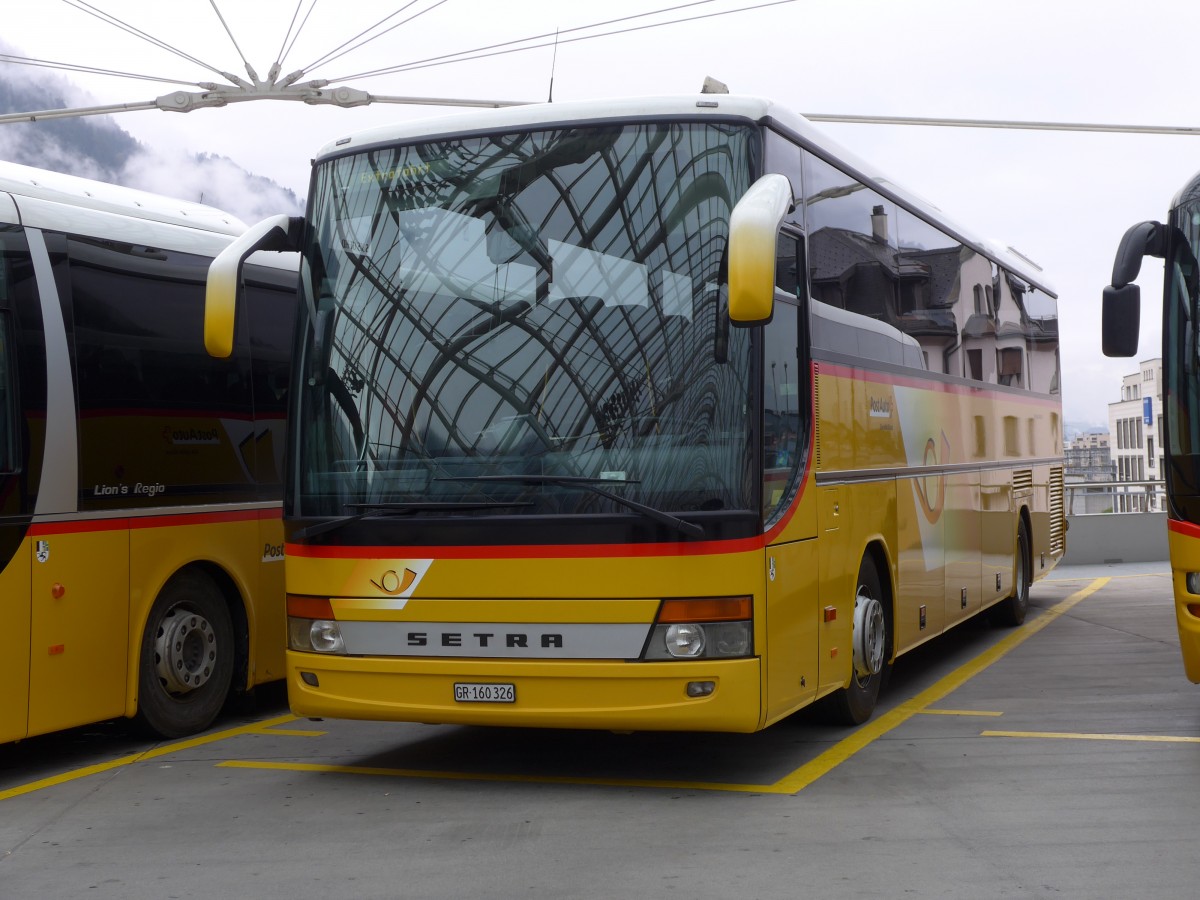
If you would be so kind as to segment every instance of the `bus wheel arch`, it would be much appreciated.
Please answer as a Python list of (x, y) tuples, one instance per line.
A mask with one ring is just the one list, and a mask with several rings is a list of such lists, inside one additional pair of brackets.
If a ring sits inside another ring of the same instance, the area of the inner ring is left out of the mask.
[(997, 625), (1011, 627), (1019, 626), (1024, 622), (1028, 609), (1033, 566), (1031, 537), (1032, 531), (1028, 508), (1022, 507), (1017, 518), (1017, 529), (1014, 536), (1013, 593), (993, 606), (990, 613), (990, 620)]
[(864, 552), (855, 582), (855, 605), (852, 629), (852, 667), (848, 684), (829, 697), (829, 708), (833, 718), (842, 724), (857, 725), (867, 721), (873, 712), (881, 689), (890, 671), (893, 648), (893, 593), (889, 567), (883, 547), (877, 543), (871, 543)]
[(138, 664), (137, 719), (144, 729), (160, 737), (173, 738), (193, 734), (209, 726), (219, 713), (246, 664), (245, 613), (240, 602), (230, 602), (238, 595), (227, 575), (219, 569), (198, 563), (179, 570), (166, 581), (152, 605), (142, 633)]

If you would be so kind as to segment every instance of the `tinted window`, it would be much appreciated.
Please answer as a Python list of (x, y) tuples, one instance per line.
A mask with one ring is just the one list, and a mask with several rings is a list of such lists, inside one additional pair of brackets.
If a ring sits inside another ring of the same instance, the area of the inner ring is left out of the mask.
[(244, 333), (231, 360), (209, 358), (203, 346), (203, 308), (207, 258), (112, 242), (70, 239), (68, 249), (80, 419), (81, 508), (107, 508), (248, 499), (254, 495), (254, 427), (248, 355)]
[(898, 329), (901, 312), (901, 269), (897, 239), (897, 206), (852, 177), (807, 152), (803, 157), (805, 214), (808, 233), (810, 289), (813, 300), (813, 347), (844, 356), (920, 368), (926, 365), (918, 343)]
[(996, 297), (1001, 336), (1006, 339), (1012, 332), (1020, 332), (1020, 341), (1005, 341), (1006, 345), (1022, 346), (1024, 350), (1023, 369), (1021, 385), (1036, 393), (1056, 394), (1060, 391), (1057, 301), (1052, 297), (1034, 289), (1015, 276), (1002, 270)]
[[(782, 174), (788, 178), (795, 198), (798, 202), (802, 195), (803, 176), (802, 171), (802, 152), (800, 147), (787, 138), (768, 130), (765, 141), (766, 171)], [(804, 228), (804, 203), (796, 202), (795, 206), (785, 217), (784, 221), (795, 226), (799, 231)]]
[[(18, 470), (19, 428), (19, 407), (16, 389), (12, 315), (11, 310), (16, 303), (17, 284), (23, 269), (28, 275), (28, 256), (23, 235), (15, 228), (0, 228), (0, 474), (12, 473)], [(15, 492), (5, 491), (5, 496)]]
[[(36, 487), (40, 480), (45, 439), (46, 405), (45, 341), (42, 331), (41, 310), (35, 277), (25, 235), (18, 226), (0, 226), (0, 307), (6, 311), (6, 362), (11, 396), (7, 400), (14, 410), (12, 422), (10, 466), (20, 474), (4, 483), (2, 509), (6, 514), (32, 510), (36, 500)], [(0, 548), (0, 560), (6, 558), (7, 548)], [(52, 262), (56, 257), (52, 247), (50, 253)]]
[(798, 349), (798, 309), (789, 299), (777, 291), (773, 320), (763, 330), (764, 349), (763, 388), (764, 406), (763, 519), (767, 527), (787, 508), (798, 484), (798, 472), (802, 462), (804, 425), (808, 396), (807, 379), (801, 369), (801, 361)]
[(286, 435), (286, 418), (290, 362), (294, 323), (297, 311), (296, 278), (295, 273), (283, 273), (247, 267), (244, 298), (249, 326), (252, 363), (252, 389), (255, 421), (254, 444), (255, 469), (261, 490), (278, 497), (281, 489)]
[(17, 470), (17, 419), (15, 389), (12, 374), (11, 345), (10, 336), (11, 328), (7, 311), (0, 309), (0, 474), (11, 473)]
[(932, 371), (978, 380), (987, 380), (995, 365), (995, 316), (989, 305), (995, 271), (990, 261), (910, 212), (901, 209), (897, 218), (899, 247), (898, 272), (900, 283), (901, 313), (896, 326), (919, 343)]

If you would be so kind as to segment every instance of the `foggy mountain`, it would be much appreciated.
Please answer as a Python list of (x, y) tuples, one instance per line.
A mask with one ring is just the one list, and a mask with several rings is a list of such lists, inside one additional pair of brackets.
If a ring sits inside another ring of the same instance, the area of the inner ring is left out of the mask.
[[(304, 201), (291, 190), (268, 178), (252, 174), (227, 157), (207, 153), (169, 155), (141, 144), (107, 115), (80, 118), (0, 125), (0, 159), (130, 187), (194, 202), (202, 202), (221, 209), (250, 224), (274, 213), (302, 214)], [(23, 112), (96, 104), (66, 80), (46, 73), (44, 69), (28, 69), (15, 65), (0, 66), (0, 113)], [(0, 52), (14, 52), (1, 42)]]

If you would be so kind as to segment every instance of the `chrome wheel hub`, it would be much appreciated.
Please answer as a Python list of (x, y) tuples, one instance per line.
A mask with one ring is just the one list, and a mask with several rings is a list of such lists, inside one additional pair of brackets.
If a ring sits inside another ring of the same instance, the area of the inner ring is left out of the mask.
[(162, 619), (155, 645), (155, 662), (157, 674), (169, 693), (186, 693), (203, 686), (212, 676), (217, 658), (218, 648), (214, 631), (208, 620), (201, 615), (181, 608), (174, 608)]
[(861, 679), (877, 674), (882, 671), (885, 660), (885, 624), (883, 607), (879, 600), (866, 594), (860, 592), (856, 598), (853, 628), (853, 662), (856, 676)]

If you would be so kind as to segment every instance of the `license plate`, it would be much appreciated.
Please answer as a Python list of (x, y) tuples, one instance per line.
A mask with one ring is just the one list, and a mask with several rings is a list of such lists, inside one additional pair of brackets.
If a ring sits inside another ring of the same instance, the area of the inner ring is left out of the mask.
[(465, 703), (515, 703), (515, 685), (511, 683), (454, 683), (454, 698), (456, 702)]

